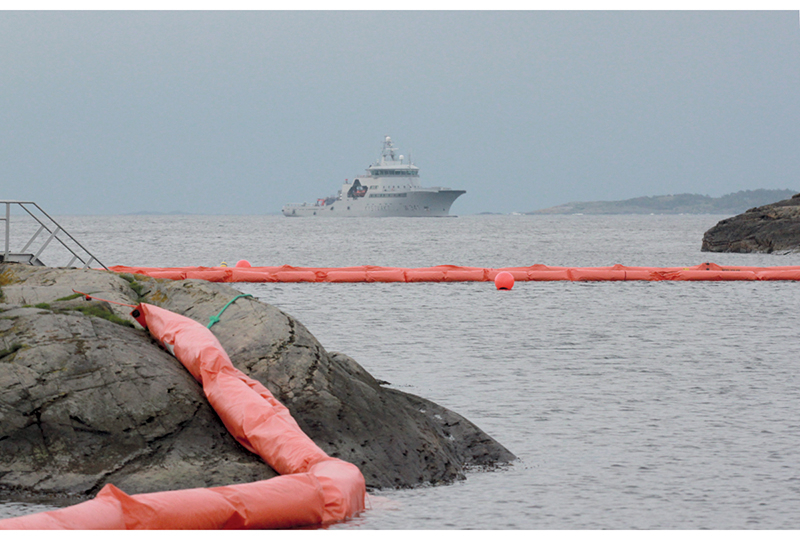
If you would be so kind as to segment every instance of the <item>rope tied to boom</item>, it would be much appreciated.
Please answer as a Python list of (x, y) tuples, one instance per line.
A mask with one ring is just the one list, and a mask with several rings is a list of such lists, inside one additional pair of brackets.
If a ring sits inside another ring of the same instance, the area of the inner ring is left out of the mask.
[(239, 298), (248, 297), (252, 297), (252, 294), (240, 294), (232, 299), (219, 311), (217, 315), (212, 315), (209, 319), (210, 321), (206, 328), (210, 329), (215, 323), (220, 322), (220, 318), (224, 311)]

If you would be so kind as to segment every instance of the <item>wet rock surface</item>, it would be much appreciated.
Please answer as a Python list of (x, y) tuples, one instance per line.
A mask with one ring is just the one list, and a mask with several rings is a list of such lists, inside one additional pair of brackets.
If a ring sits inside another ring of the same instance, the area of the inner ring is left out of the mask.
[(750, 209), (739, 215), (721, 221), (705, 233), (702, 242), (702, 251), (713, 252), (754, 253), (794, 252), (800, 250), (800, 193), (791, 198), (771, 204)]
[[(132, 308), (74, 297), (73, 289), (116, 302), (135, 304), (141, 301), (163, 307), (205, 324), (240, 292), (227, 285), (192, 280), (170, 281), (91, 270), (56, 269), (3, 264), (0, 269), (0, 496), (91, 496), (109, 482), (130, 493), (223, 485), (269, 478), (276, 473), (258, 457), (241, 447), (227, 432), (207, 402), (198, 383), (129, 316)], [(359, 465), (370, 488), (393, 488), (449, 482), (462, 478), (468, 467), (491, 467), (512, 461), (515, 456), (466, 419), (427, 400), (386, 387), (345, 354), (327, 352), (301, 323), (272, 306), (246, 296), (233, 301), (211, 328), (237, 368), (262, 383), (288, 407), (302, 429), (327, 453)]]

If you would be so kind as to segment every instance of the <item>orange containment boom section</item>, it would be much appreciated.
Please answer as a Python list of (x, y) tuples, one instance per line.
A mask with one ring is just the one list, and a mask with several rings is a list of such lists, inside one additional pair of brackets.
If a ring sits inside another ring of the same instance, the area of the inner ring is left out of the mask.
[(438, 282), (493, 281), (500, 272), (510, 272), (516, 281), (715, 281), (800, 280), (800, 266), (766, 267), (722, 266), (712, 263), (705, 263), (691, 267), (631, 267), (620, 265), (605, 267), (553, 267), (539, 264), (527, 267), (500, 268), (496, 269), (445, 265), (425, 268), (404, 268), (369, 266), (334, 268), (320, 268), (283, 266), (277, 267), (200, 267), (154, 268), (123, 266), (111, 266), (110, 270), (121, 273), (141, 274), (156, 278), (163, 278), (175, 280), (198, 279), (214, 282)]
[(148, 304), (140, 304), (136, 309), (152, 335), (168, 349), (202, 385), (207, 398), (232, 435), (245, 447), (261, 456), (280, 476), (264, 481), (213, 488), (202, 488), (135, 495), (128, 495), (111, 484), (106, 485), (94, 499), (66, 508), (0, 521), (0, 529), (252, 529), (285, 528), (333, 523), (354, 516), (364, 509), (366, 493), (364, 477), (355, 465), (329, 456), (304, 434), (288, 410), (261, 384), (236, 369), (212, 332), (193, 320)]

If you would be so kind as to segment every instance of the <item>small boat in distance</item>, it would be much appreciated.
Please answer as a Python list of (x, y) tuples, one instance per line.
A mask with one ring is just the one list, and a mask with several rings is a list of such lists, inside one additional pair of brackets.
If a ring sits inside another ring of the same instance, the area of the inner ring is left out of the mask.
[(419, 179), (419, 168), (399, 154), (390, 137), (386, 135), (380, 159), (366, 169), (367, 174), (355, 177), (352, 183), (346, 179), (337, 194), (324, 198), (317, 199), (316, 203), (288, 204), (282, 208), (282, 213), (289, 217), (447, 217), (454, 201), (467, 191), (440, 187), (421, 187)]

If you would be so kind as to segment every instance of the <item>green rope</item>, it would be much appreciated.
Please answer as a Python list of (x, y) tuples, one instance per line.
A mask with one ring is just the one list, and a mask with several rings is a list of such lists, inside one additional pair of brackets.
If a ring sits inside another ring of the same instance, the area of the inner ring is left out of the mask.
[(207, 327), (209, 329), (216, 323), (220, 321), (220, 318), (224, 311), (234, 302), (239, 298), (246, 297), (252, 297), (252, 294), (240, 294), (228, 302), (219, 312), (216, 316), (210, 316), (210, 322)]

